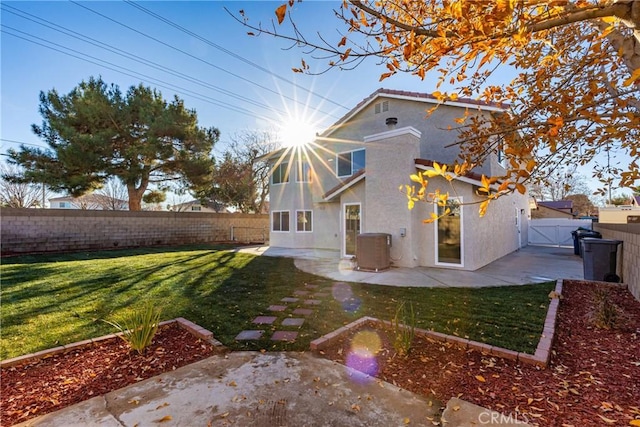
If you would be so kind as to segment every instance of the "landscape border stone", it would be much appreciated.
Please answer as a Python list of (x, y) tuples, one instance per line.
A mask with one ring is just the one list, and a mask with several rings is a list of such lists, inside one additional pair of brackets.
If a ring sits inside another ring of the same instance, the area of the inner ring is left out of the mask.
[[(64, 345), (53, 348), (40, 351), (0, 361), (0, 368), (6, 368), (33, 361), (46, 358), (58, 354), (63, 353), (87, 346), (99, 343), (103, 341), (119, 337), (123, 333), (110, 334)], [(208, 342), (215, 347), (220, 347), (224, 346), (221, 342), (213, 338), (213, 333), (202, 327), (182, 317), (160, 322), (159, 327), (173, 323), (177, 323), (179, 326), (198, 338)]]
[[(563, 279), (558, 279), (554, 290), (555, 294), (551, 298), (545, 319), (542, 333), (534, 354), (519, 352), (467, 339), (430, 330), (416, 328), (415, 332), (439, 342), (447, 342), (452, 343), (464, 349), (469, 349), (527, 364), (534, 365), (544, 368), (548, 367), (556, 328), (558, 309), (563, 287)], [(391, 322), (365, 316), (309, 343), (311, 351), (321, 351), (330, 346), (344, 334), (365, 324), (369, 323), (391, 327)]]

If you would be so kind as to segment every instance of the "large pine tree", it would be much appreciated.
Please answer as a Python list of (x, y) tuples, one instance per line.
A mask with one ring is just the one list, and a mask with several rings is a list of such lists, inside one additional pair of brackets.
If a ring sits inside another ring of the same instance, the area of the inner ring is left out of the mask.
[(219, 129), (198, 127), (196, 111), (185, 109), (183, 101), (176, 97), (170, 102), (165, 101), (159, 92), (143, 85), (132, 86), (124, 95), (116, 85), (108, 85), (100, 77), (84, 81), (66, 95), (60, 95), (55, 89), (40, 93), (40, 113), (43, 118), (41, 126), (33, 124), (33, 132), (49, 144), (48, 150), (22, 146), (19, 151), (9, 151), (13, 162), (25, 168), (25, 179), (45, 183), (57, 191), (66, 191), (75, 197), (102, 187), (110, 177), (116, 177), (127, 187), (130, 211), (140, 210), (142, 197), (152, 183), (179, 182), (195, 191), (210, 184), (214, 163), (211, 152), (219, 137)]

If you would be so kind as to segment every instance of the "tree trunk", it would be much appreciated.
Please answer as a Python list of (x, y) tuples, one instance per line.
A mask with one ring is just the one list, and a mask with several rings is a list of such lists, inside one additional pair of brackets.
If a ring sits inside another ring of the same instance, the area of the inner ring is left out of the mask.
[(137, 188), (136, 189), (135, 185), (127, 184), (128, 199), (129, 209), (131, 211), (142, 211), (141, 204), (143, 195), (146, 190), (146, 186)]

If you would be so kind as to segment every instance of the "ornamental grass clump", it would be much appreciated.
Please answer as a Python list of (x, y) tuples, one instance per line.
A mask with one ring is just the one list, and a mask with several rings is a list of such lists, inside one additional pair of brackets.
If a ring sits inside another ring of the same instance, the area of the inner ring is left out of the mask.
[(105, 322), (115, 327), (122, 334), (118, 335), (129, 345), (131, 349), (136, 351), (140, 354), (143, 354), (144, 350), (150, 345), (157, 331), (159, 325), (161, 314), (161, 310), (153, 306), (153, 304), (146, 304), (144, 307), (130, 311), (128, 314), (121, 317), (120, 322), (104, 320)]
[(610, 293), (608, 289), (604, 287), (596, 287), (594, 291), (595, 310), (594, 311), (594, 320), (597, 327), (604, 329), (612, 329), (618, 326), (621, 316), (621, 314), (618, 308), (611, 300)]
[(412, 302), (408, 304), (403, 300), (396, 309), (395, 317), (392, 321), (394, 340), (394, 348), (399, 355), (404, 356), (408, 355), (412, 347), (415, 333), (416, 318)]

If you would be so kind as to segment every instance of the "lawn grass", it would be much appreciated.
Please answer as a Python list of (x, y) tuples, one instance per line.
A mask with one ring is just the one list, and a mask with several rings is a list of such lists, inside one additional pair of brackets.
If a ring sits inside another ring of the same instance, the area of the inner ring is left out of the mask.
[[(115, 320), (124, 313), (152, 301), (162, 309), (162, 319), (184, 317), (212, 331), (216, 339), (232, 349), (307, 350), (312, 340), (362, 316), (371, 316), (386, 320), (391, 320), (400, 301), (412, 301), (417, 319), (417, 327), (434, 330), (529, 353), (534, 351), (542, 329), (552, 283), (525, 286), (472, 289), (450, 288), (405, 288), (353, 283), (337, 285), (332, 281), (297, 270), (291, 259), (254, 256), (219, 247), (196, 246), (176, 248), (157, 248), (3, 258), (1, 267), (1, 336), (0, 360), (114, 332), (114, 328), (101, 320)], [(319, 309), (298, 330), (300, 334), (295, 343), (276, 343), (269, 340), (270, 334), (265, 334), (265, 339), (253, 342), (235, 342), (234, 337), (244, 329), (261, 329), (251, 322), (258, 315), (273, 315), (290, 318), (293, 306), (283, 313), (271, 313), (266, 308), (299, 290), (306, 289), (305, 284), (315, 285), (327, 292)], [(350, 294), (348, 299), (340, 298), (346, 292)]]

